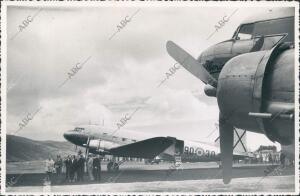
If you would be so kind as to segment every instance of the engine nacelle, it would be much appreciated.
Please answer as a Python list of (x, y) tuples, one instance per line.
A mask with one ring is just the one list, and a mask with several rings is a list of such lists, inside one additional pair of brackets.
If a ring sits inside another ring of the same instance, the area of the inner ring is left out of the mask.
[(97, 140), (93, 139), (95, 140), (90, 140), (89, 144), (89, 148), (91, 149), (100, 150), (108, 151), (108, 150), (117, 146), (117, 144), (109, 141)]
[(277, 141), (283, 144), (291, 144), (294, 140), (294, 120), (293, 122), (294, 112), (294, 49), (286, 45), (279, 45), (271, 50), (265, 51), (261, 51), (243, 54), (233, 58), (226, 63), (223, 68), (218, 79), (217, 98), (220, 111), (226, 119), (237, 127), (255, 132), (266, 134), (272, 141)]

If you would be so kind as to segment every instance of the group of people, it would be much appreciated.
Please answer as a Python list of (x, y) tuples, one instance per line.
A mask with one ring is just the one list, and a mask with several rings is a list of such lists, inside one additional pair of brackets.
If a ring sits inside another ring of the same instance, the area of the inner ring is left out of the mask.
[(71, 156), (67, 156), (67, 157), (64, 161), (65, 166), (66, 170), (66, 181), (72, 182), (79, 181), (83, 181), (83, 178), (85, 169), (85, 159), (82, 155), (78, 155), (78, 156), (73, 155)]
[(90, 181), (100, 181), (101, 179), (101, 159), (100, 155), (96, 156), (92, 154), (89, 154), (88, 158), (86, 160), (82, 154), (77, 154), (79, 155), (73, 155), (71, 156), (69, 155), (63, 159), (58, 155), (56, 159), (54, 161), (50, 156), (49, 158), (46, 162), (46, 170), (47, 178), (50, 182), (51, 181), (52, 175), (55, 174), (60, 177), (64, 172), (65, 174), (65, 181), (68, 182), (84, 181), (84, 175), (87, 171), (89, 178)]

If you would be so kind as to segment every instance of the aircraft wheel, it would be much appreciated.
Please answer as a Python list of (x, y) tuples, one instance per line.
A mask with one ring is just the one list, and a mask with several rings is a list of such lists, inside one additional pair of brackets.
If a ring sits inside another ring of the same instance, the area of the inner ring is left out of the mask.
[(113, 168), (113, 162), (109, 162), (107, 165), (107, 170), (108, 172), (112, 172)]
[(119, 164), (118, 163), (114, 163), (113, 166), (113, 171), (115, 172), (119, 171)]

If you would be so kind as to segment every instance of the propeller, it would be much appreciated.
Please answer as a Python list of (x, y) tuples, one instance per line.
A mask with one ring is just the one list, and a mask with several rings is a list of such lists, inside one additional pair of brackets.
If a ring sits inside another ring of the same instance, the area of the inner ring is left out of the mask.
[[(221, 155), (222, 169), (223, 181), (226, 185), (231, 181), (232, 173), (233, 148), (233, 134), (234, 128), (232, 124), (230, 124), (224, 115), (220, 113), (219, 118), (219, 134)], [(175, 59), (179, 63), (186, 69), (206, 84), (208, 84), (217, 89), (217, 83), (216, 79), (212, 77), (206, 69), (194, 58), (188, 53), (173, 42), (169, 40), (166, 45), (167, 51), (171, 57)], [(260, 39), (252, 50), (256, 50), (261, 47), (263, 43), (263, 39)]]
[(166, 45), (167, 51), (170, 56), (181, 65), (191, 73), (198, 78), (203, 82), (212, 86), (216, 88), (217, 87), (217, 83), (216, 79), (212, 77), (209, 73), (197, 60), (184, 50), (173, 42), (172, 41), (168, 41)]
[(232, 172), (233, 150), (233, 143), (234, 137), (233, 133), (234, 129), (233, 125), (229, 123), (227, 119), (220, 113), (219, 118), (219, 132), (220, 146), (221, 154), (222, 170), (223, 180), (224, 184), (228, 184), (231, 180)]

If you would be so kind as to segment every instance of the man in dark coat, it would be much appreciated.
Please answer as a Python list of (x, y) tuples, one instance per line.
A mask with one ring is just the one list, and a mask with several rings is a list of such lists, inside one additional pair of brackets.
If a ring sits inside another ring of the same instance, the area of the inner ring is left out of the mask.
[(69, 155), (68, 155), (65, 161), (64, 161), (66, 169), (66, 179), (64, 180), (69, 181), (71, 180), (70, 172), (71, 170), (71, 159)]
[(84, 155), (79, 155), (79, 158), (77, 163), (78, 169), (77, 167), (78, 177), (78, 181), (83, 181), (84, 171), (85, 160), (83, 156)]
[(72, 155), (71, 161), (70, 174), (71, 181), (74, 182), (75, 180), (75, 175), (77, 168), (77, 161), (75, 155)]
[(100, 156), (98, 156), (94, 158), (93, 163), (93, 175), (95, 179), (95, 181), (100, 181), (101, 179), (101, 163)]
[(57, 155), (57, 159), (55, 160), (55, 164), (54, 164), (56, 171), (56, 175), (60, 176), (61, 174), (61, 173), (63, 162), (60, 156), (61, 155)]

